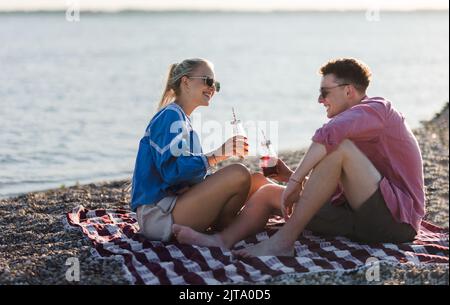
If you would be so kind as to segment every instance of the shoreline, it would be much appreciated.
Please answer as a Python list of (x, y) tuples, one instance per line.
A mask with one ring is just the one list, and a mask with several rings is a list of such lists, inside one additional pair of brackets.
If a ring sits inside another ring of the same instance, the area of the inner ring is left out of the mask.
[[(96, 178), (71, 179), (63, 180), (58, 182), (50, 183), (42, 182), (44, 186), (33, 188), (29, 188), (22, 191), (13, 192), (2, 194), (0, 192), (0, 200), (7, 200), (22, 196), (31, 193), (46, 192), (58, 189), (67, 189), (76, 186), (92, 184), (103, 184), (111, 182), (130, 180), (132, 175), (132, 169), (129, 174), (115, 174), (106, 176), (102, 175)], [(306, 142), (305, 147), (294, 149), (296, 148), (285, 148), (279, 150), (279, 154), (291, 168), (297, 166), (298, 162), (305, 152), (307, 143)], [(419, 121), (418, 126), (412, 129), (416, 135), (421, 129), (440, 124), (445, 131), (445, 123), (449, 121), (445, 119), (445, 112), (444, 115), (444, 121), (439, 115), (446, 111), (448, 112), (448, 102), (440, 111), (435, 113), (430, 120), (423, 120)], [(257, 157), (248, 157), (242, 163), (248, 166), (253, 171), (258, 171), (257, 161)], [(448, 147), (448, 132), (445, 133), (440, 138)], [(219, 168), (237, 161), (235, 160), (228, 160), (217, 166)]]
[[(0, 226), (2, 230), (0, 237), (0, 284), (71, 284), (64, 279), (67, 268), (66, 260), (71, 257), (76, 257), (80, 260), (81, 282), (74, 284), (129, 284), (124, 276), (119, 262), (112, 260), (103, 260), (95, 258), (90, 253), (91, 243), (78, 231), (65, 231), (62, 220), (66, 213), (80, 204), (90, 209), (99, 208), (129, 208), (129, 194), (125, 189), (130, 179), (119, 180), (86, 184), (27, 193), (10, 198), (0, 199)], [(443, 227), (449, 228), (449, 139), (449, 104), (447, 103), (430, 121), (422, 122), (422, 126), (414, 130), (421, 149), (424, 161), (424, 176), (426, 188), (427, 206), (425, 219)], [(391, 266), (382, 263), (380, 273), (381, 281), (374, 284), (433, 284), (448, 285), (449, 265), (433, 264), (422, 266)], [(324, 272), (320, 274), (304, 274), (293, 277), (288, 280), (274, 280), (266, 284), (368, 284), (365, 280), (365, 268), (353, 274), (331, 274)], [(280, 157), (291, 167), (295, 167), (304, 153), (305, 149), (280, 152)], [(243, 161), (253, 172), (258, 169), (257, 159), (253, 157)], [(224, 166), (235, 161), (229, 159), (220, 166)]]

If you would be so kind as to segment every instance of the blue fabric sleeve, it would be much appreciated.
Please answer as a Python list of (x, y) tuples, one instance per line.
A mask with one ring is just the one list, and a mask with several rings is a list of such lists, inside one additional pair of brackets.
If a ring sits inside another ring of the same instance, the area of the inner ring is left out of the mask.
[(185, 120), (176, 110), (166, 109), (150, 126), (149, 135), (149, 139), (153, 156), (158, 170), (163, 181), (169, 185), (176, 185), (182, 183), (195, 184), (202, 180), (206, 174), (209, 165), (205, 155), (201, 153), (193, 154), (191, 147), (190, 134), (187, 128)]

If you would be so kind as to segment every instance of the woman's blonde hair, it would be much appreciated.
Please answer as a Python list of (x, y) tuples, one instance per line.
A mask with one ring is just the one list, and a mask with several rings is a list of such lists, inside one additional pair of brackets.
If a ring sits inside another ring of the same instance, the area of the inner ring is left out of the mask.
[(188, 75), (192, 72), (199, 66), (203, 64), (208, 64), (212, 69), (213, 65), (208, 60), (200, 58), (193, 58), (184, 60), (180, 63), (170, 64), (165, 87), (162, 96), (158, 104), (158, 110), (166, 106), (175, 100), (176, 97), (181, 93), (180, 89), (181, 79), (184, 76)]

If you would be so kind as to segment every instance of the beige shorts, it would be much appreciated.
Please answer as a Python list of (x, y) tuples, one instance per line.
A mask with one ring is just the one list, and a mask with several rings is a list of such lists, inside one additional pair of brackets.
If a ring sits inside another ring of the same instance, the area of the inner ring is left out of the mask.
[(162, 199), (155, 205), (143, 205), (138, 207), (136, 212), (137, 220), (140, 229), (139, 233), (145, 236), (147, 239), (157, 241), (170, 241), (172, 234), (172, 229), (173, 221), (172, 212), (176, 204), (177, 196), (169, 196)]

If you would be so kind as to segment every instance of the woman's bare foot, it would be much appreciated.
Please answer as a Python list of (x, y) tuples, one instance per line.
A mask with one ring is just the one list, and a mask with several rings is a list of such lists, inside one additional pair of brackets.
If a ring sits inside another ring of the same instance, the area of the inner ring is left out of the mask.
[(212, 247), (218, 247), (228, 249), (225, 245), (221, 238), (219, 234), (210, 235), (198, 232), (186, 226), (175, 224), (172, 225), (172, 231), (178, 242), (185, 244), (201, 246)]
[(232, 253), (234, 256), (243, 258), (259, 256), (287, 256), (291, 257), (295, 256), (295, 251), (293, 246), (288, 248), (279, 246), (270, 239), (269, 239), (250, 247), (238, 250), (233, 250)]

